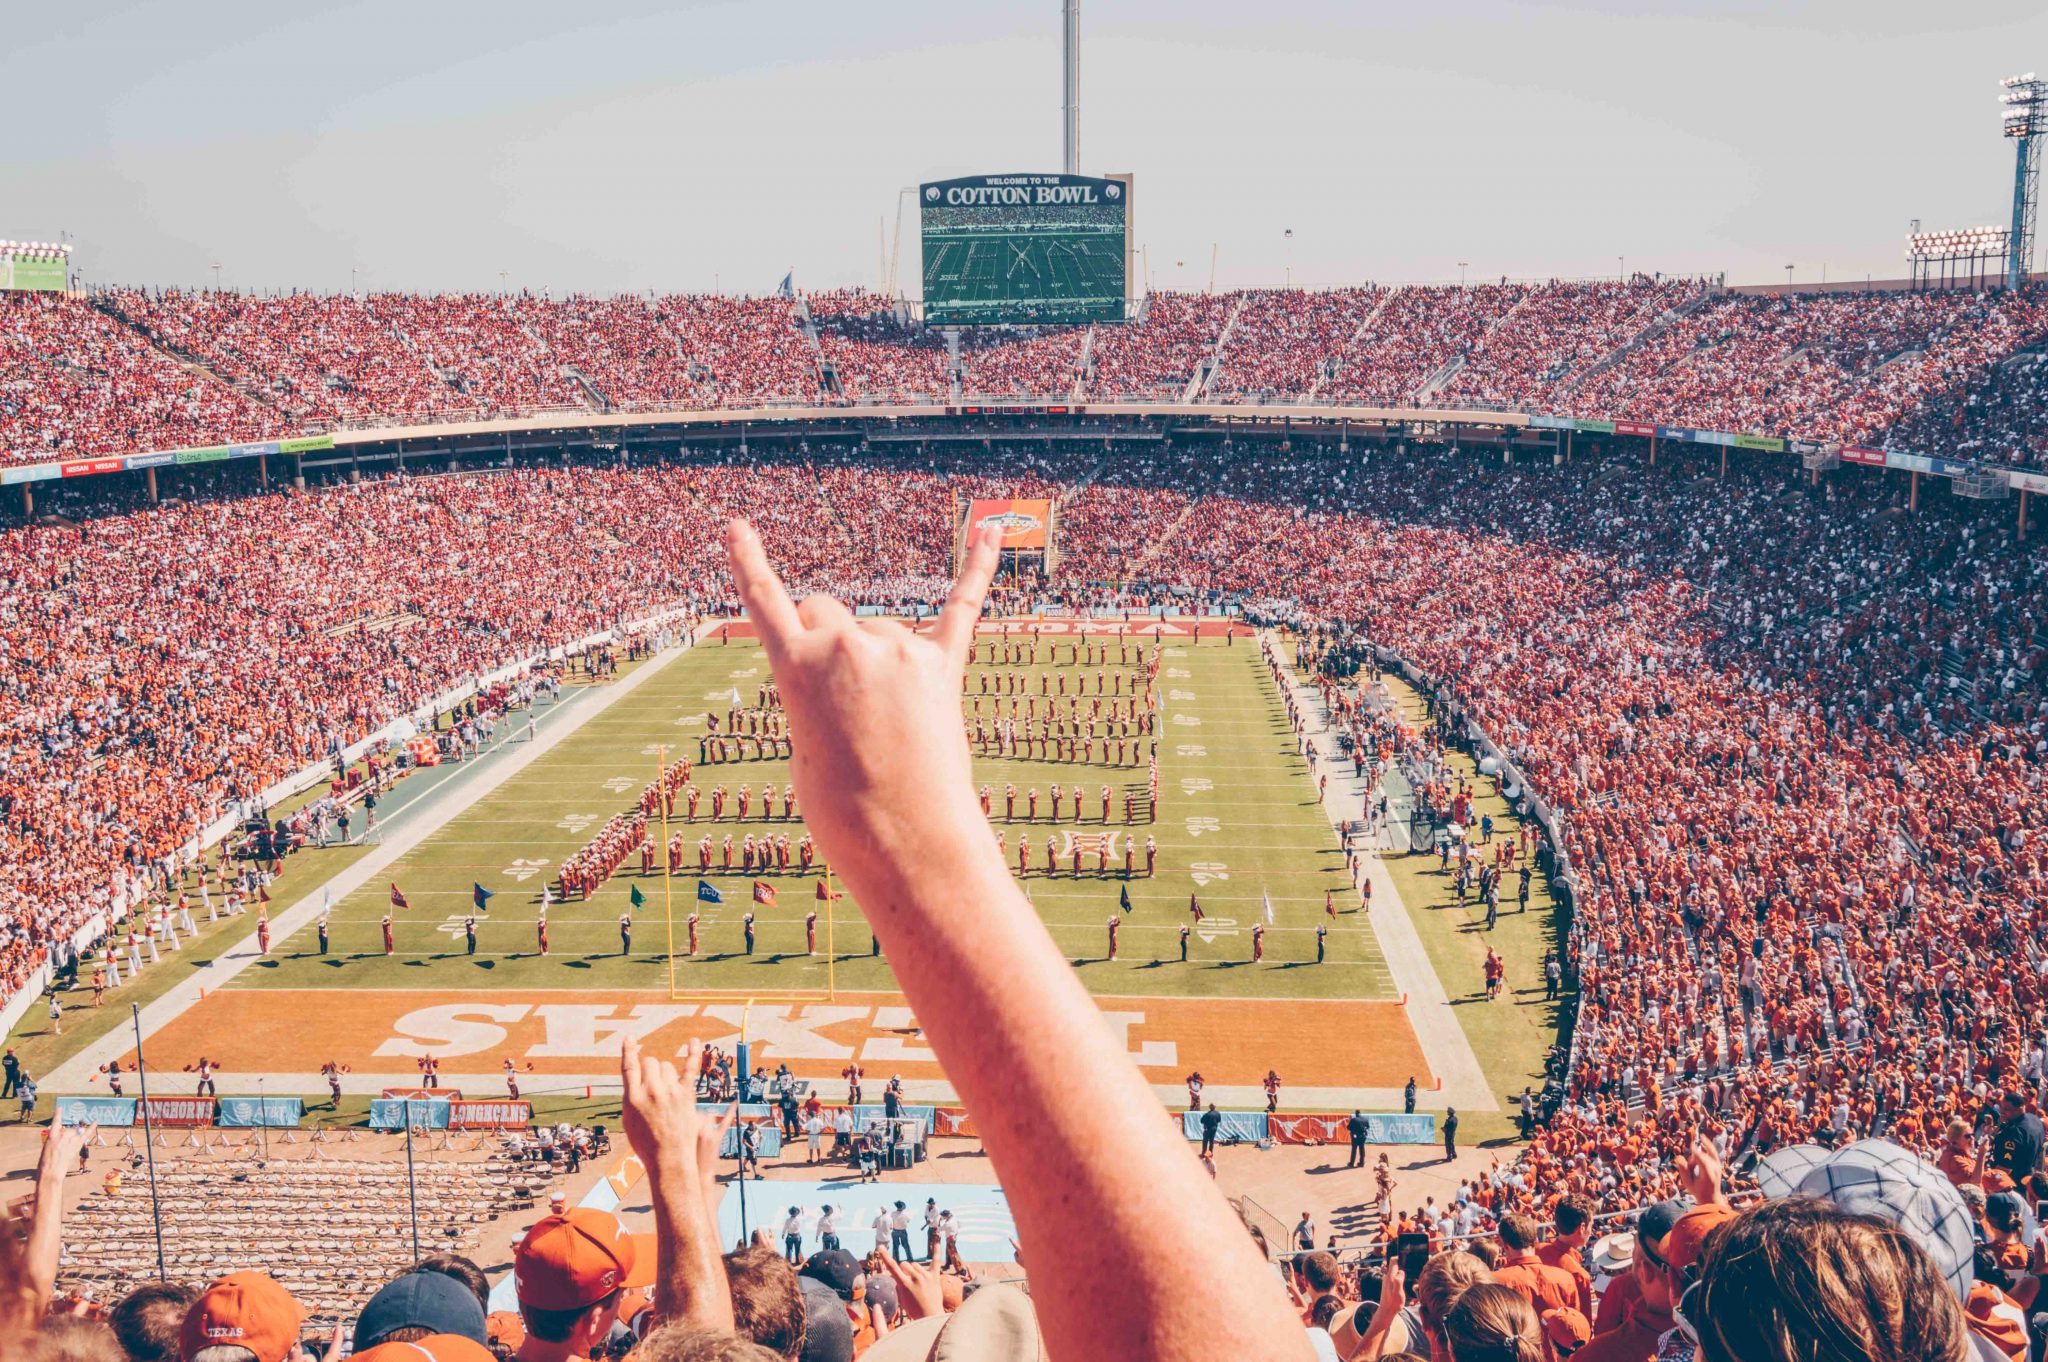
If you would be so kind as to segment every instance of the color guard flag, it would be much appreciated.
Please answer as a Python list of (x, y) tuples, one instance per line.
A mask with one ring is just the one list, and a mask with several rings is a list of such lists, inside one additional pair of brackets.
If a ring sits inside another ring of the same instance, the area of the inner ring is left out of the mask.
[(1274, 924), (1274, 913), (1268, 892), (1262, 888), (1262, 906), (1265, 920), (1268, 925)]
[(403, 909), (409, 908), (409, 902), (393, 882), (390, 886), (389, 901), (392, 907)]
[(479, 911), (488, 912), (488, 900), (494, 896), (493, 891), (486, 890), (480, 883), (473, 882), (473, 903)]
[(1120, 910), (1125, 913), (1132, 912), (1132, 905), (1127, 884), (1120, 889)]
[(724, 901), (721, 892), (706, 880), (700, 879), (697, 883), (696, 897), (698, 901), (713, 904), (720, 904)]
[(1331, 890), (1326, 889), (1325, 898), (1325, 908), (1326, 914), (1334, 920), (1337, 915)]
[(815, 897), (818, 901), (828, 901), (843, 897), (843, 892), (836, 892), (829, 890), (826, 880), (821, 879), (816, 882)]
[(754, 901), (765, 906), (774, 906), (776, 902), (776, 889), (772, 886), (756, 879), (752, 884), (752, 896)]
[(645, 905), (646, 899), (639, 886), (635, 885), (630, 888), (629, 898), (632, 910), (636, 912)]
[(544, 882), (543, 887), (541, 903), (541, 910), (544, 914), (546, 908), (554, 902), (552, 898), (551, 887)]
[(1197, 896), (1191, 892), (1190, 899), (1190, 912), (1196, 922), (1202, 921), (1204, 917), (1203, 912), (1199, 905)]

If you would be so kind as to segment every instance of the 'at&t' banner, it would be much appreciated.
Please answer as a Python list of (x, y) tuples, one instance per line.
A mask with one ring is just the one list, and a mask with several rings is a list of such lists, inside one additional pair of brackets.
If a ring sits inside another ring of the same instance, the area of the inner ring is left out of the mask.
[(224, 1097), (219, 1100), (218, 1126), (227, 1127), (296, 1128), (303, 1118), (303, 1100), (296, 1097)]
[(1043, 550), (1047, 545), (1052, 503), (1047, 499), (977, 499), (972, 503), (968, 521), (970, 534), (991, 522), (1000, 526), (1003, 532), (1001, 548), (1005, 550)]
[[(1279, 1144), (1349, 1144), (1348, 1115), (1298, 1114), (1233, 1111), (1219, 1111), (1218, 1143), (1226, 1144), (1254, 1143), (1267, 1139)], [(1438, 1137), (1435, 1113), (1366, 1114), (1366, 1144), (1433, 1144)], [(1196, 1141), (1203, 1139), (1202, 1112), (1183, 1112), (1182, 1117), (1184, 1137)]]

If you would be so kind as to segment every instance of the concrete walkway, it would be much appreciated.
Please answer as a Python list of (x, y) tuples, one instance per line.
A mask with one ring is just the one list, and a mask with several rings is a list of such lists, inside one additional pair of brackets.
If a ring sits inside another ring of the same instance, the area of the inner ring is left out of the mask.
[[(1385, 954), (1397, 989), (1406, 997), (1411, 1026), (1442, 1089), (1420, 1094), (1420, 1106), (1491, 1112), (1500, 1109), (1406, 907), (1378, 851), (1368, 848), (1360, 855), (1372, 892), (1369, 920)], [(1346, 773), (1346, 763), (1335, 760), (1337, 729), (1317, 689), (1299, 680), (1290, 668), (1283, 668), (1283, 677), (1304, 720), (1304, 733), (1318, 747), (1320, 767), (1330, 778), (1322, 803), (1334, 829), (1349, 821), (1363, 821), (1371, 780)]]

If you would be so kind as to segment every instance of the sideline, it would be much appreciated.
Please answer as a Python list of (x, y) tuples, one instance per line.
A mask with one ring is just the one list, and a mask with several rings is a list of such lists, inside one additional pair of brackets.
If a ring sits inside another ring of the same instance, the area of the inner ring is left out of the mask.
[[(1380, 943), (1398, 991), (1407, 996), (1409, 1021), (1433, 1072), (1442, 1080), (1442, 1090), (1418, 1092), (1418, 1107), (1455, 1106), (1465, 1111), (1496, 1112), (1501, 1109), (1443, 987), (1398, 890), (1377, 849), (1368, 847), (1361, 855), (1372, 889), (1370, 923)], [(1321, 803), (1334, 828), (1347, 820), (1363, 820), (1370, 780), (1343, 774), (1343, 763), (1335, 761), (1335, 727), (1318, 691), (1296, 678), (1292, 667), (1283, 665), (1282, 675), (1306, 722), (1307, 736), (1318, 741), (1331, 781)]]
[[(587, 702), (576, 703), (590, 688), (536, 719), (537, 739), (512, 745), (467, 764), (410, 807), (402, 829), (382, 821), (383, 843), (271, 918), (273, 950), (316, 922), (326, 895), (337, 901), (382, 875), (385, 870), (479, 800), (581, 729), (586, 724), (701, 643), (702, 628), (697, 639), (652, 658)], [(226, 947), (210, 966), (200, 966), (141, 1010), (144, 1041), (175, 1017), (197, 1004), (206, 990), (219, 990), (261, 958), (252, 924), (250, 934)], [(92, 1080), (107, 1062), (133, 1049), (133, 1027), (117, 1026), (53, 1069), (39, 1086), (51, 1094), (77, 1095), (98, 1092)], [(196, 1086), (196, 1077), (154, 1068), (150, 1075), (160, 1093), (175, 1094)]]

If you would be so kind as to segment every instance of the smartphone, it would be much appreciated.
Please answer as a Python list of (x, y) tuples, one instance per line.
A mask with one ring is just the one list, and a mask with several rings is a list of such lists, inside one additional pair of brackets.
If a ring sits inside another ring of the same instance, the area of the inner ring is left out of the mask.
[(1398, 1236), (1395, 1243), (1395, 1253), (1404, 1278), (1411, 1282), (1420, 1274), (1429, 1257), (1428, 1235), (1418, 1232), (1410, 1232)]

